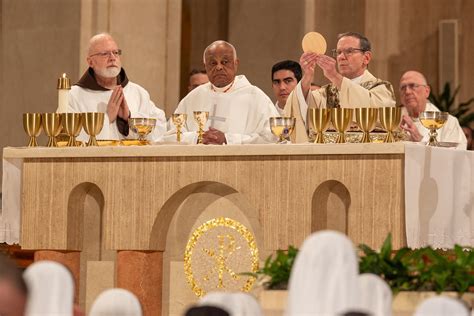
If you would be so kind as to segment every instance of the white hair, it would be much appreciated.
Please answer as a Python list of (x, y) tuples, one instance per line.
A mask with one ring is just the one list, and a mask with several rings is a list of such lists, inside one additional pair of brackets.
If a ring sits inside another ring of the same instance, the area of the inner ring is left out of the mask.
[(231, 48), (233, 52), (234, 61), (238, 60), (237, 59), (237, 55), (235, 47), (231, 44), (230, 43), (223, 40), (217, 40), (219, 41), (215, 41), (205, 48), (203, 55), (203, 63), (206, 64), (206, 53), (212, 48), (219, 45), (223, 45), (227, 46)]

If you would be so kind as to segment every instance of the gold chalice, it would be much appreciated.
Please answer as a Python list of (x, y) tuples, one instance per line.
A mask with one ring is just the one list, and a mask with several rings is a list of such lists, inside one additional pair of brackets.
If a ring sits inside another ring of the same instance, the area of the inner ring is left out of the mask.
[(440, 129), (446, 122), (448, 120), (449, 114), (448, 112), (428, 111), (419, 113), (419, 118), (420, 122), (425, 128), (429, 129), (429, 140), (427, 144), (429, 146), (439, 146), (437, 139), (437, 129)]
[(290, 135), (293, 132), (296, 120), (294, 117), (270, 117), (269, 121), (270, 123), (271, 132), (279, 138), (278, 142), (276, 143), (280, 144), (284, 144), (287, 143), (287, 139)]
[(382, 126), (387, 132), (384, 142), (388, 143), (396, 141), (393, 133), (396, 128), (400, 125), (401, 119), (401, 107), (380, 107), (379, 110), (379, 119)]
[(331, 121), (334, 127), (338, 133), (338, 136), (335, 143), (345, 143), (346, 141), (345, 136), (345, 132), (348, 128), (352, 120), (353, 114), (353, 109), (349, 108), (330, 108), (331, 116)]
[(42, 116), (42, 122), (43, 128), (47, 136), (48, 136), (48, 140), (47, 147), (58, 147), (57, 141), (56, 137), (60, 134), (61, 130), (62, 130), (61, 115), (60, 113), (43, 113)]
[(360, 142), (363, 143), (371, 143), (370, 137), (370, 133), (375, 127), (377, 120), (378, 112), (378, 108), (355, 108), (355, 118), (357, 123), (359, 127), (363, 132), (362, 138)]
[(323, 134), (328, 127), (330, 120), (330, 110), (326, 108), (308, 108), (308, 114), (309, 128), (315, 132), (316, 132), (314, 143), (324, 143), (324, 139)]
[(82, 126), (82, 113), (61, 113), (61, 119), (64, 130), (69, 137), (68, 143), (67, 143), (66, 147), (71, 147), (80, 146), (80, 143), (76, 141), (76, 138), (79, 134), (81, 130)]
[(83, 126), (85, 131), (90, 137), (87, 146), (98, 146), (98, 143), (96, 139), (96, 135), (99, 134), (103, 127), (104, 121), (104, 113), (98, 112), (86, 112), (88, 113), (83, 113)]
[(38, 146), (36, 138), (40, 134), (42, 125), (41, 114), (39, 113), (24, 113), (23, 116), (23, 126), (25, 131), (30, 137), (29, 144), (28, 142), (28, 147), (34, 147)]
[(207, 121), (209, 116), (209, 112), (205, 111), (194, 111), (193, 113), (195, 121), (198, 123), (198, 139), (197, 144), (202, 144), (204, 131), (204, 127)]
[(181, 130), (185, 123), (187, 118), (187, 114), (181, 113), (174, 113), (172, 116), (172, 121), (176, 128), (177, 140), (177, 142), (181, 142), (181, 137), (182, 133)]
[(147, 135), (151, 133), (153, 130), (156, 124), (156, 119), (154, 118), (129, 118), (129, 121), (128, 119), (130, 129), (137, 134), (138, 134), (140, 143), (145, 145), (150, 143), (146, 140)]

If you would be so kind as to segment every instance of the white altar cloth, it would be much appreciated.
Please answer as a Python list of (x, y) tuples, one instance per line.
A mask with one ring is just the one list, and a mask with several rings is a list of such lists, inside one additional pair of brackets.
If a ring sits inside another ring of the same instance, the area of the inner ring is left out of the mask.
[(418, 144), (408, 143), (405, 147), (405, 215), (407, 242), (408, 246), (414, 248), (430, 245), (436, 248), (453, 248), (454, 244), (465, 246), (474, 246), (474, 152), (450, 148), (431, 147)]

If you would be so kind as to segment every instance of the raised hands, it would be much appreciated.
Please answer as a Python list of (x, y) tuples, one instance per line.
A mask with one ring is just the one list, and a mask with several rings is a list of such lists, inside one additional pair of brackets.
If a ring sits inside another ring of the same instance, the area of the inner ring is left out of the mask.
[(413, 122), (413, 120), (407, 115), (403, 115), (400, 127), (409, 134), (411, 142), (412, 141), (417, 142), (421, 141), (422, 137), (422, 136)]
[(312, 52), (307, 52), (302, 54), (300, 58), (300, 64), (302, 68), (303, 72), (303, 77), (301, 81), (302, 90), (305, 97), (306, 98), (311, 86), (314, 75), (316, 65), (323, 71), (324, 76), (340, 89), (343, 77), (337, 70), (336, 60), (329, 56), (323, 54), (319, 54)]
[(301, 55), (300, 60), (300, 64), (302, 68), (303, 72), (303, 76), (301, 80), (301, 85), (304, 97), (306, 98), (310, 89), (312, 80), (313, 80), (316, 63), (318, 57), (317, 53), (310, 52), (306, 52)]
[(124, 119), (124, 120), (128, 120), (129, 114), (130, 114), (129, 110), (128, 105), (124, 96), (123, 91), (123, 87), (119, 85), (114, 88), (108, 103), (107, 108), (107, 113), (110, 122), (114, 122), (117, 118), (117, 116)]

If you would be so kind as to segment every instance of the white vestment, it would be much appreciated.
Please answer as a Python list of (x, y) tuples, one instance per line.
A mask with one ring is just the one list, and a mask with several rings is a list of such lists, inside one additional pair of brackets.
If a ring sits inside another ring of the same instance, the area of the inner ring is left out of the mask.
[(280, 109), (279, 103), (277, 100), (275, 103), (275, 107), (278, 112), (280, 116), (284, 117), (285, 115), (285, 110), (281, 108)]
[(194, 119), (193, 114), (194, 111), (209, 111), (209, 119), (204, 129), (211, 127), (219, 130), (225, 134), (227, 144), (238, 144), (261, 143), (276, 142), (276, 137), (272, 135), (269, 124), (269, 118), (274, 117), (279, 115), (272, 102), (266, 94), (257, 87), (252, 85), (243, 74), (235, 77), (234, 82), (228, 91), (224, 92), (218, 92), (214, 86), (209, 82), (198, 87), (191, 91), (186, 97), (182, 99), (174, 113), (187, 113), (187, 120), (183, 135), (184, 142), (189, 143), (196, 143), (197, 137), (198, 125)]
[[(338, 102), (341, 107), (353, 108), (364, 107), (390, 107), (396, 105), (393, 89), (390, 83), (376, 78), (367, 70), (359, 78), (350, 79), (343, 77), (340, 89), (337, 89), (338, 95)], [(315, 90), (310, 90), (306, 99), (304, 97), (300, 81), (288, 98), (285, 107), (286, 116), (294, 116), (296, 119), (295, 130), (291, 138), (293, 142), (307, 142), (308, 140), (306, 124), (307, 112), (308, 107), (326, 108), (328, 101), (327, 85)]]
[[(467, 149), (467, 140), (458, 120), (453, 116), (449, 114), (447, 122), (441, 128), (437, 130), (437, 140), (440, 142), (453, 142), (458, 144), (456, 148), (463, 149)], [(429, 130), (422, 125), (418, 118), (412, 118), (414, 124), (422, 136), (421, 142), (429, 142)], [(425, 111), (440, 111), (437, 107), (429, 102), (426, 103)], [(408, 114), (405, 107), (402, 107), (403, 114)]]
[[(75, 85), (71, 87), (69, 95), (68, 112), (105, 112), (104, 125), (101, 131), (97, 136), (97, 139), (110, 140), (117, 140), (127, 138), (137, 138), (137, 135), (132, 132), (126, 137), (119, 132), (116, 121), (110, 122), (107, 113), (107, 105), (113, 90), (102, 91), (89, 89)], [(156, 125), (153, 131), (148, 137), (150, 141), (156, 141), (166, 132), (166, 120), (164, 112), (155, 106), (151, 100), (148, 92), (137, 84), (130, 81), (122, 89), (130, 111), (130, 117), (136, 117), (157, 118)], [(87, 141), (89, 137), (83, 129), (77, 139), (81, 141)]]

